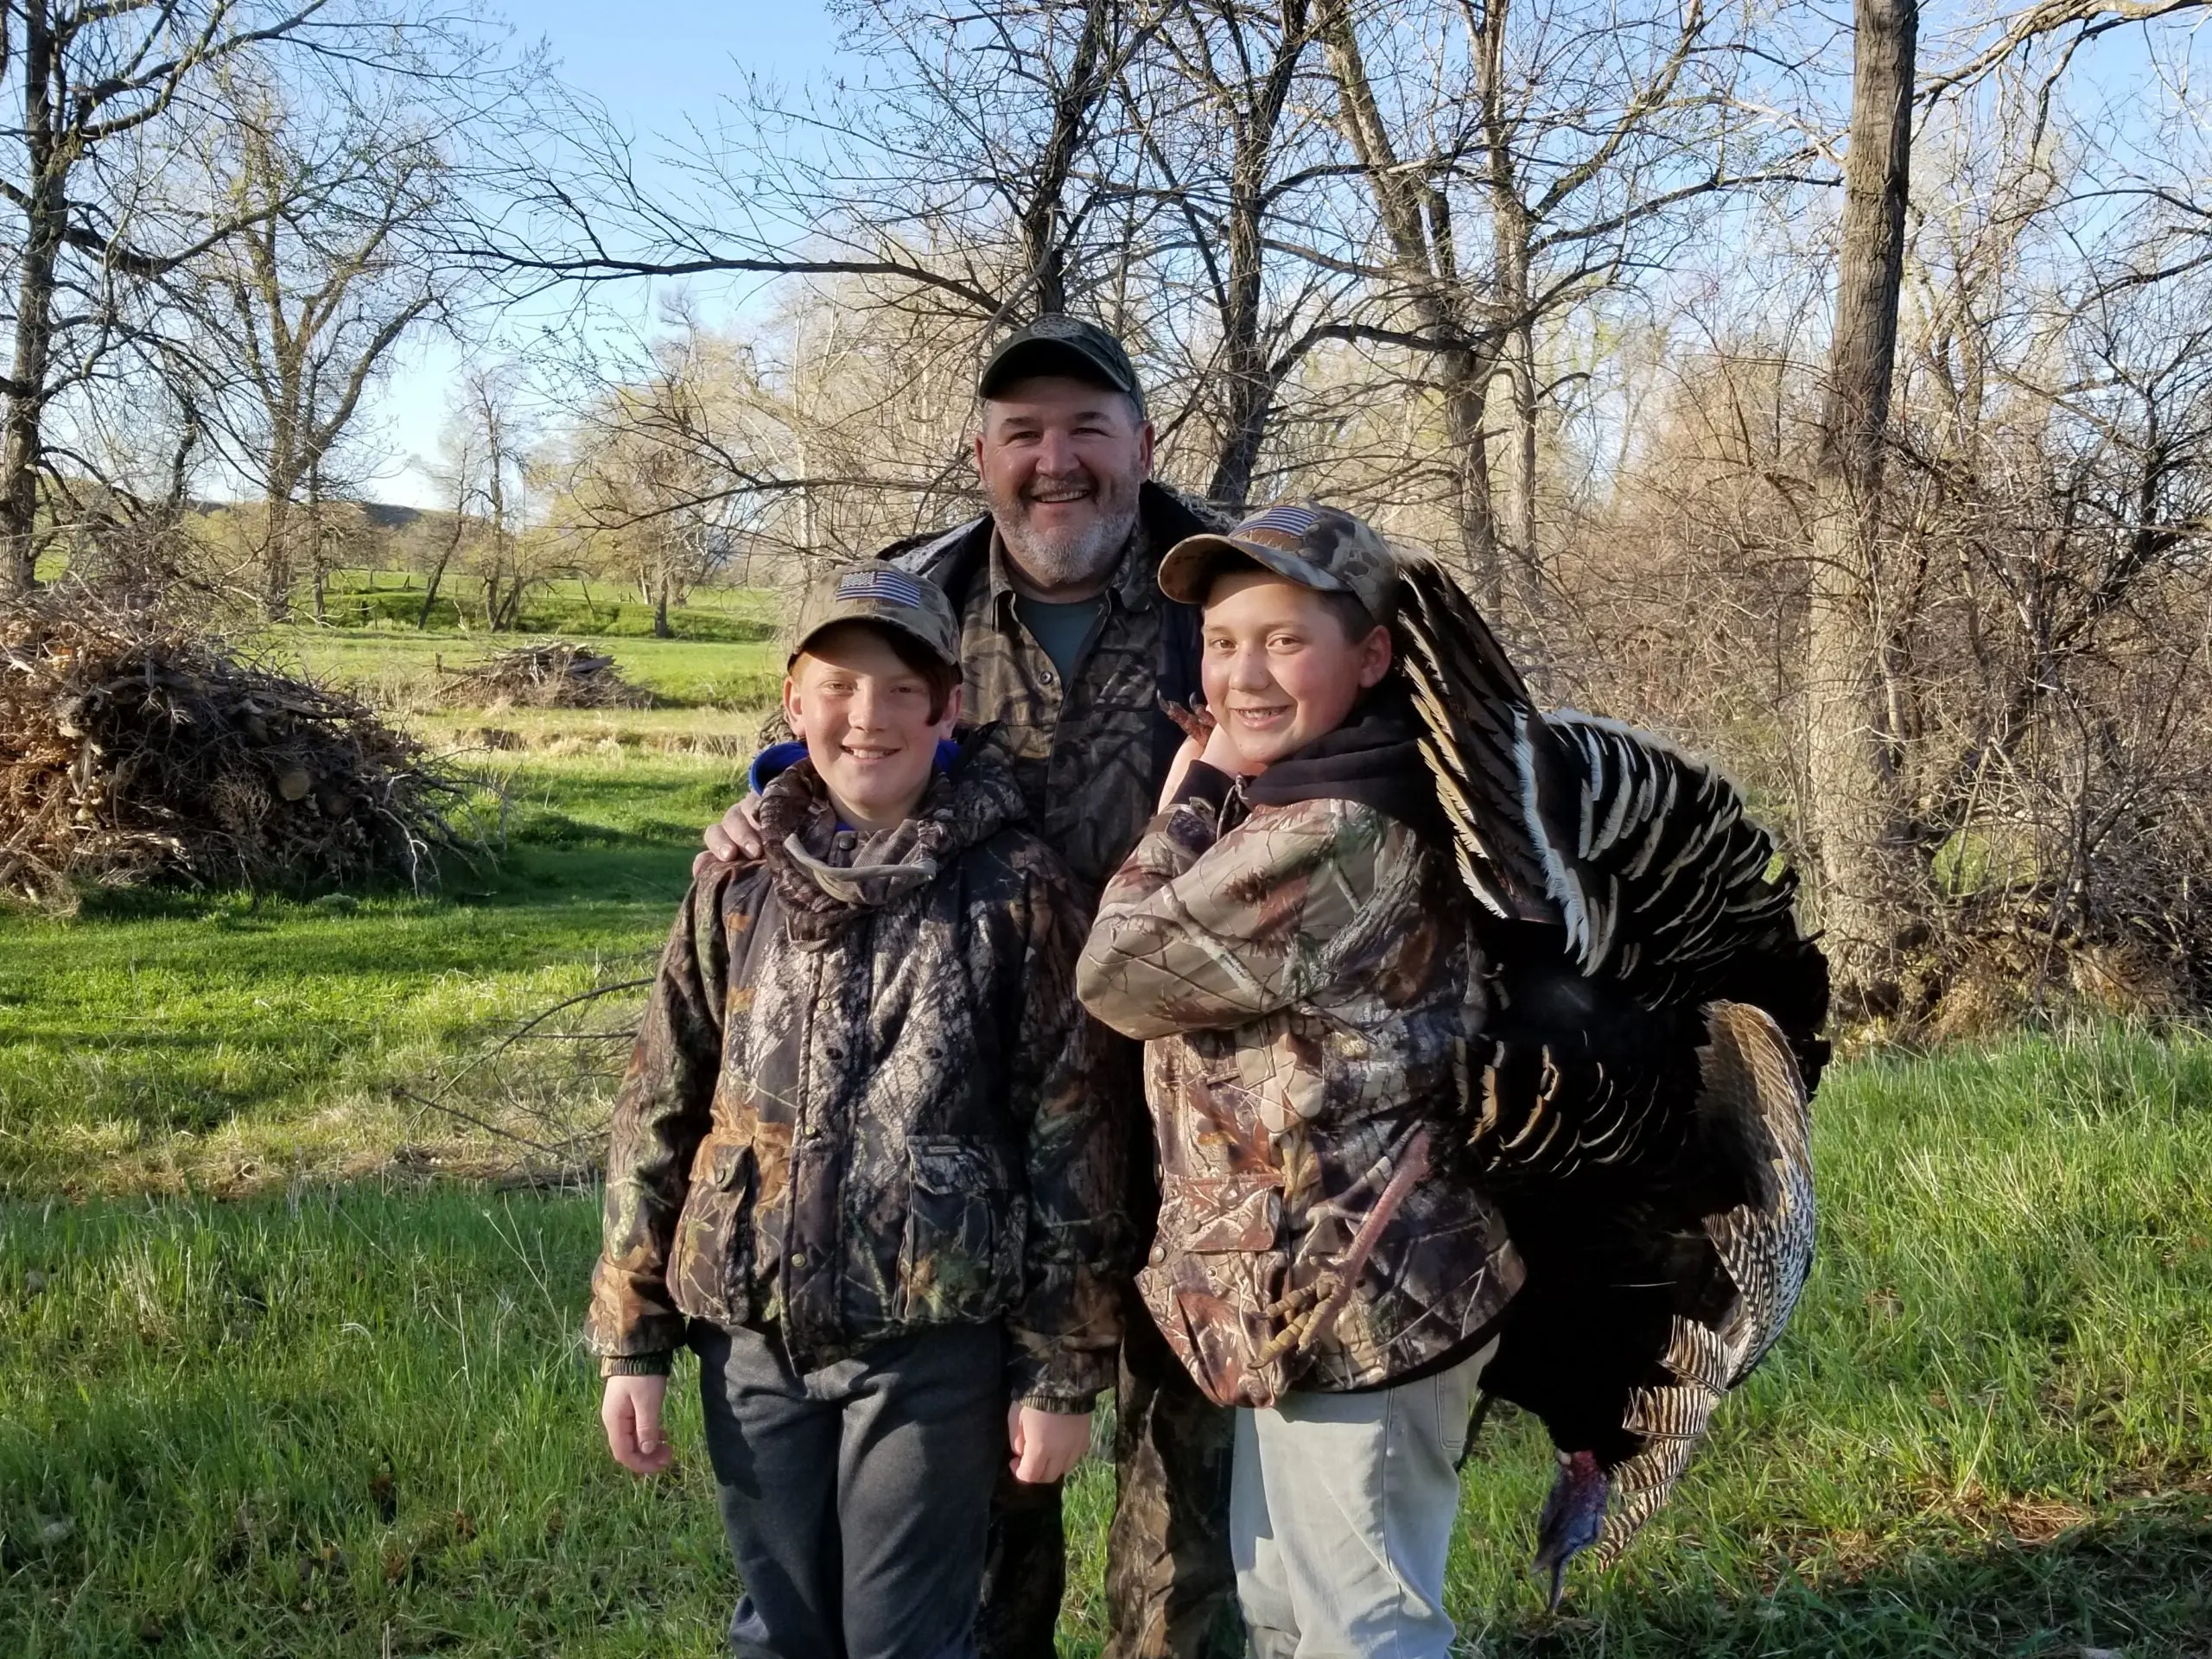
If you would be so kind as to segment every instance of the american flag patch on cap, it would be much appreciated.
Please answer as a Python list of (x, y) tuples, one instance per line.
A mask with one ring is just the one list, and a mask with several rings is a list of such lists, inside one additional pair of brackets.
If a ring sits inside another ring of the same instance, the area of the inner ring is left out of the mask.
[(897, 569), (873, 569), (853, 572), (840, 578), (836, 592), (837, 600), (876, 600), (918, 609), (924, 602), (918, 578)]
[(1260, 530), (1275, 531), (1301, 540), (1320, 523), (1319, 515), (1314, 509), (1294, 505), (1277, 505), (1239, 524), (1232, 534)]

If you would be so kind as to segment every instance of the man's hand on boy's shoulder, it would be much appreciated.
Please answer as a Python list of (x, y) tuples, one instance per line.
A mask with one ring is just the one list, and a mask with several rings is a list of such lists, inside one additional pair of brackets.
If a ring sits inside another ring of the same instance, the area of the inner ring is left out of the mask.
[(730, 807), (721, 820), (707, 828), (703, 836), (704, 849), (695, 856), (692, 870), (693, 880), (706, 880), (721, 867), (758, 861), (765, 854), (765, 842), (758, 823), (759, 798), (750, 793)]

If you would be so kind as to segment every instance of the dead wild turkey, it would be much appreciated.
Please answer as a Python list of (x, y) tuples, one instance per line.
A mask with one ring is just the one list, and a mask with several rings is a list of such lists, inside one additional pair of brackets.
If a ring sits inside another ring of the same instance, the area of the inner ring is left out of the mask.
[(1795, 879), (1726, 779), (1651, 734), (1574, 712), (1543, 713), (1473, 605), (1433, 562), (1407, 558), (1396, 645), (1460, 868), (1496, 971), (1471, 1061), (1467, 1156), (1497, 1197), (1529, 1274), (1505, 1318), (1484, 1389), (1540, 1416), (1558, 1447), (1560, 1470), (1539, 1523), (1538, 1567), (1548, 1568), (1556, 1607), (1568, 1561), (1586, 1548), (1608, 1564), (1665, 1499), (1704, 1434), (1713, 1409), (1779, 1337), (1811, 1266), (1815, 1219), (1807, 1103), (1826, 1057), (1827, 963), (1794, 919)]

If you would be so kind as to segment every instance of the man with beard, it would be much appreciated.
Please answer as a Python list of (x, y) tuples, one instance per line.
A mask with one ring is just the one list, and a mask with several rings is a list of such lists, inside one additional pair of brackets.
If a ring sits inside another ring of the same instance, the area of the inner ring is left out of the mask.
[[(1069, 866), (1090, 905), (1142, 833), (1184, 734), (1160, 711), (1162, 699), (1189, 705), (1198, 689), (1199, 632), (1196, 608), (1165, 599), (1156, 583), (1161, 556), (1183, 537), (1220, 527), (1150, 479), (1154, 435), (1135, 370), (1120, 343), (1095, 324), (1050, 315), (1014, 331), (995, 347), (979, 378), (980, 425), (974, 455), (989, 512), (972, 522), (898, 543), (880, 556), (940, 583), (959, 609), (966, 720), (998, 728), (1036, 832)], [(1108, 1544), (1106, 1659), (1221, 1659), (1243, 1649), (1227, 1533), (1233, 1417), (1199, 1394), (1141, 1308), (1130, 1301), (1117, 1394), (1117, 1503)], [(1060, 1485), (1027, 1486), (1002, 1478), (996, 1497), (979, 1631), (985, 1659), (1049, 1659), (1065, 1575)], [(708, 860), (758, 856), (759, 834), (742, 802), (707, 834)], [(1149, 1147), (1137, 1046), (1116, 1040), (1116, 1078), (1139, 1146)], [(1150, 1159), (1132, 1158), (1129, 1207), (1134, 1239), (1147, 1249), (1159, 1199)]]

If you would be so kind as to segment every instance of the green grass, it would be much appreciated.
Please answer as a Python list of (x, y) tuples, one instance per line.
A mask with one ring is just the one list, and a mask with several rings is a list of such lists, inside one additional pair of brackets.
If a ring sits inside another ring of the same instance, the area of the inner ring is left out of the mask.
[[(1788, 1340), (1727, 1409), (1684, 1489), (1614, 1573), (1576, 1576), (1566, 1618), (1546, 1620), (1521, 1569), (1549, 1467), (1541, 1436), (1526, 1420), (1492, 1425), (1465, 1473), (1466, 1522), (1452, 1574), (1452, 1610), (1495, 1656), (2071, 1656), (2088, 1645), (2144, 1658), (2212, 1653), (2212, 1046), (2116, 1033), (1840, 1068), (1820, 1103), (1822, 1257)], [(42, 1656), (156, 1650), (213, 1655), (381, 1653), (509, 1654), (710, 1654), (732, 1595), (688, 1396), (676, 1421), (680, 1472), (654, 1485), (620, 1477), (599, 1446), (593, 1382), (575, 1340), (595, 1227), (593, 1200), (369, 1184), (222, 1205), (169, 1200), (0, 1208), (0, 1652)], [(1071, 1522), (1077, 1562), (1065, 1650), (1095, 1652), (1108, 1475), (1083, 1470)]]
[[(294, 625), (263, 630), (245, 641), (276, 667), (353, 684), (382, 702), (407, 706), (435, 701), (440, 694), (440, 669), (458, 670), (495, 652), (550, 636), (543, 634), (426, 633), (323, 629)], [(736, 642), (624, 638), (595, 639), (594, 645), (613, 656), (624, 678), (652, 692), (657, 702), (678, 709), (755, 709), (767, 705), (781, 685), (782, 652), (771, 639)]]
[(510, 797), (508, 853), (494, 870), (455, 869), (437, 897), (337, 895), (310, 903), (238, 894), (143, 893), (98, 896), (68, 920), (0, 910), (0, 1192), (23, 1194), (193, 1185), (225, 1192), (284, 1179), (302, 1167), (324, 1173), (377, 1167), (395, 1145), (449, 1143), (455, 1127), (405, 1098), (492, 1034), (549, 1002), (586, 988), (609, 959), (656, 948), (684, 886), (702, 824), (718, 816), (737, 789), (740, 762), (723, 756), (652, 753), (594, 743), (579, 753), (475, 757), (501, 777)]
[[(654, 607), (639, 599), (633, 588), (606, 582), (563, 578), (533, 585), (525, 595), (519, 619), (522, 632), (604, 637), (652, 635)], [(347, 570), (334, 572), (326, 594), (325, 626), (414, 631), (420, 615), (425, 582), (412, 574)], [(778, 598), (769, 590), (704, 587), (693, 589), (687, 603), (671, 607), (670, 627), (679, 639), (755, 643), (773, 639), (779, 618)], [(431, 608), (430, 630), (480, 627), (483, 613), (481, 582), (472, 576), (448, 575)], [(311, 608), (311, 594), (303, 589), (294, 599), (295, 609), (304, 614)]]

